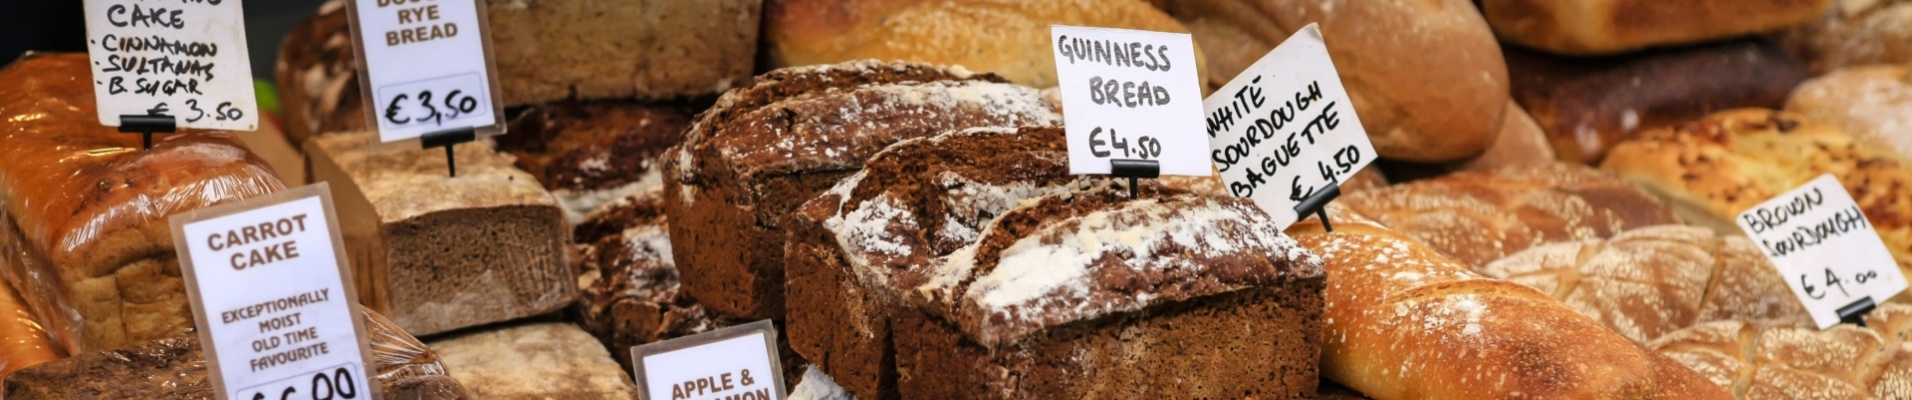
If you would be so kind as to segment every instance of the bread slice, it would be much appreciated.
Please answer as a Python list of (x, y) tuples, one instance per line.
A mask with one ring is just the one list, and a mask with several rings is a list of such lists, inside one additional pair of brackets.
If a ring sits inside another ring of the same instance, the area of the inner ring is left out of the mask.
[(593, 337), (571, 324), (559, 322), (542, 322), (485, 329), (438, 338), (428, 343), (452, 377), (461, 382), (477, 398), (500, 399), (637, 399), (637, 389), (628, 374)]
[(444, 155), (440, 150), (406, 149), (374, 153), (371, 133), (361, 131), (319, 136), (304, 145), (316, 181), (331, 183), (362, 303), (386, 313), (409, 332), (424, 335), (551, 312), (569, 305), (577, 296), (576, 278), (567, 259), (569, 231), (559, 206), (532, 176), (511, 166), (514, 158), (494, 151), (486, 140), (456, 145), (458, 177), (448, 177)]

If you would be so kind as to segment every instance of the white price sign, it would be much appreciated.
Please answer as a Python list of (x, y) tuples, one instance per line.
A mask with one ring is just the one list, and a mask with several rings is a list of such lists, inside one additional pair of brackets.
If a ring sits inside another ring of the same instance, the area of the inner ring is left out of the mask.
[(242, 131), (253, 131), (258, 127), (257, 102), (252, 82), (241, 0), (146, 1), (138, 0), (84, 0), (88, 46), (100, 124), (120, 127), (122, 115), (172, 115), (178, 127)]
[(1213, 169), (1203, 156), (1206, 149), (1194, 135), (1201, 129), (1200, 90), (1191, 35), (1185, 34), (1055, 25), (1051, 29), (1060, 90), (1063, 96), (1070, 171), (1074, 174), (1110, 174), (1112, 159), (1156, 160), (1163, 175), (1212, 176)]
[(482, 133), (502, 133), (502, 105), (495, 102), (496, 87), (482, 0), (352, 0), (353, 6), (350, 13), (360, 52), (363, 93), (367, 94), (367, 106), (378, 130), (380, 142), (393, 142), (416, 138), (431, 133), (464, 128), (480, 128)]
[(1907, 281), (1878, 235), (1852, 197), (1834, 176), (1826, 173), (1801, 187), (1775, 197), (1741, 213), (1736, 220), (1737, 225), (1759, 246), (1805, 306), (1818, 326), (1823, 329), (1841, 322), (1840, 309), (1869, 300), (1874, 303), (1882, 303), (1907, 288)]
[(321, 183), (267, 196), (179, 214), (171, 218), (173, 237), (217, 397), (224, 399), (370, 399), (376, 390), (366, 371), (370, 353), (350, 277), (328, 186)]
[(1337, 185), (1375, 160), (1375, 151), (1353, 108), (1317, 26), (1312, 23), (1297, 32), (1204, 101), (1211, 158), (1215, 163), (1227, 188), (1234, 196), (1250, 198), (1285, 228), (1302, 218), (1293, 207), (1331, 185)]
[(639, 388), (640, 400), (724, 400), (728, 399), (781, 400), (785, 398), (783, 379), (776, 344), (776, 329), (769, 320), (759, 321), (632, 348), (634, 375)]

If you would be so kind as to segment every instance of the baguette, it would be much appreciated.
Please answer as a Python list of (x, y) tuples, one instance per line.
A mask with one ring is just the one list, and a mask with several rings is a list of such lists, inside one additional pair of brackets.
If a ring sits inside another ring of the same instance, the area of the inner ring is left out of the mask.
[(1289, 235), (1324, 258), (1328, 279), (1324, 293), (1321, 376), (1351, 387), (1375, 399), (1489, 399), (1504, 398), (1649, 399), (1656, 390), (1651, 359), (1637, 345), (1540, 292), (1515, 283), (1483, 277), (1417, 241), (1331, 204), (1328, 209), (1336, 229), (1325, 233), (1318, 219), (1308, 219), (1288, 229)]

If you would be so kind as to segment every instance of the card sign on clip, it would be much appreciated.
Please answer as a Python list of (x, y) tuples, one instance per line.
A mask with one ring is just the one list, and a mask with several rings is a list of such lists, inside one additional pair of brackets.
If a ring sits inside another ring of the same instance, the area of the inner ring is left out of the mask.
[(786, 396), (776, 344), (776, 331), (769, 319), (670, 340), (632, 347), (634, 375), (638, 387), (640, 400), (726, 400), (730, 399), (781, 400)]
[(349, 10), (361, 60), (361, 91), (368, 94), (367, 106), (378, 132), (378, 141), (387, 143), (419, 138), (428, 134), (470, 128), (481, 134), (502, 133), (502, 104), (495, 102), (496, 84), (482, 0), (350, 0), (353, 5)]
[(324, 182), (288, 191), (175, 215), (170, 220), (175, 245), (217, 398), (230, 400), (281, 399), (372, 399), (376, 388), (366, 371), (371, 355), (338, 228), (329, 187)]
[(122, 115), (173, 116), (177, 127), (240, 131), (257, 130), (257, 105), (247, 47), (241, 0), (193, 1), (84, 0), (88, 50), (100, 124), (120, 127)]
[(1111, 160), (1158, 160), (1161, 175), (1211, 176), (1214, 171), (1202, 155), (1207, 149), (1193, 136), (1200, 128), (1199, 82), (1191, 35), (1185, 34), (1054, 25), (1051, 29), (1059, 86), (1064, 103), (1071, 174), (1111, 174)]
[(1317, 25), (1311, 24), (1299, 30), (1204, 101), (1211, 159), (1219, 170), (1224, 185), (1234, 196), (1250, 198), (1273, 218), (1284, 229), (1302, 218), (1294, 208), (1328, 186), (1336, 186), (1375, 160), (1375, 152), (1333, 64)]
[(1907, 281), (1878, 235), (1853, 198), (1833, 175), (1825, 174), (1798, 188), (1768, 200), (1739, 214), (1736, 223), (1764, 253), (1787, 282), (1821, 329), (1837, 324), (1842, 320), (1841, 309), (1858, 312), (1847, 306), (1868, 302), (1881, 303), (1907, 288)]

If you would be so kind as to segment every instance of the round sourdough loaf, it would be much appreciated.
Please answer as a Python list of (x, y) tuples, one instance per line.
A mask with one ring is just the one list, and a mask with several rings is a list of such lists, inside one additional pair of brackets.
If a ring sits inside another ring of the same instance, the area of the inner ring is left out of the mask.
[(1730, 388), (1743, 400), (1903, 399), (1912, 394), (1912, 320), (1912, 305), (1886, 303), (1866, 315), (1864, 325), (1842, 324), (1820, 331), (1806, 322), (1786, 324), (1749, 322), (1732, 320), (1709, 322), (1669, 334), (1651, 343), (1651, 348), (1686, 366), (1720, 386)]
[(1893, 65), (1871, 65), (1838, 70), (1800, 84), (1786, 104), (1787, 111), (1837, 126), (1860, 139), (1880, 146), (1903, 160), (1912, 160), (1912, 67)]

